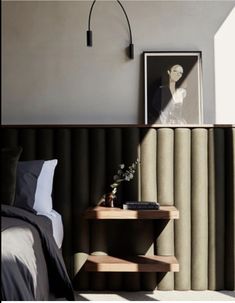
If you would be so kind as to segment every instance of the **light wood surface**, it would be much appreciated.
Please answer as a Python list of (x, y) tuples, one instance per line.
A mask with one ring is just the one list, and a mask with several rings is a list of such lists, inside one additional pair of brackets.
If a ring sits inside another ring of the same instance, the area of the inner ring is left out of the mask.
[(85, 213), (84, 216), (85, 219), (97, 219), (95, 220), (104, 219), (157, 219), (178, 219), (179, 217), (179, 211), (173, 206), (161, 206), (159, 210), (125, 210), (118, 208), (111, 208), (98, 206), (93, 208), (88, 208)]
[(178, 272), (179, 270), (179, 265), (176, 258), (173, 256), (134, 256), (116, 257), (104, 255), (105, 256), (96, 256), (90, 255), (84, 266), (84, 271), (95, 272), (169, 272), (167, 271)]

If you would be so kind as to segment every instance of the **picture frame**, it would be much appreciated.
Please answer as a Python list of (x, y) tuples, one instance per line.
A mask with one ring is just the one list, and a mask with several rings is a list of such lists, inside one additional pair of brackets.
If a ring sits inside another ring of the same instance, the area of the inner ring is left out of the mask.
[(153, 52), (144, 52), (144, 82), (145, 104), (145, 124), (172, 124), (177, 125), (188, 124), (195, 125), (203, 123), (203, 111), (202, 88), (202, 55), (200, 51), (157, 51)]

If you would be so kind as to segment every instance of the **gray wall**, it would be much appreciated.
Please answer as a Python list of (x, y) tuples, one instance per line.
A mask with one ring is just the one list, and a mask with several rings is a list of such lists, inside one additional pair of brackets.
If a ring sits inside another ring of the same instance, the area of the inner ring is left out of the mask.
[(143, 70), (142, 51), (152, 51), (171, 50), (175, 51), (200, 50), (203, 56), (203, 79), (204, 123), (213, 123), (215, 118), (214, 59), (214, 35), (228, 15), (234, 5), (235, 1), (123, 1), (131, 23), (135, 48), (135, 60), (129, 60), (124, 51), (128, 43), (128, 28), (120, 7), (113, 1), (98, 1), (92, 14), (92, 26), (94, 37), (94, 48), (86, 48), (86, 35), (88, 14), (91, 1), (10, 1), (2, 2), (2, 30), (3, 36), (2, 59), (3, 63), (2, 72), (2, 124), (50, 124), (59, 123), (100, 124), (142, 123), (144, 118)]

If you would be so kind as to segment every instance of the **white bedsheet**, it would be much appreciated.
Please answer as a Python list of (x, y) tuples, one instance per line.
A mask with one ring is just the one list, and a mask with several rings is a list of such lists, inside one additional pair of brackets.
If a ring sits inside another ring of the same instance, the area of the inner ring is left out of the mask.
[(61, 248), (63, 240), (64, 235), (64, 231), (62, 219), (61, 215), (53, 209), (48, 213), (44, 213), (38, 212), (37, 215), (42, 215), (46, 216), (50, 219), (52, 223), (53, 233), (54, 238), (59, 248)]

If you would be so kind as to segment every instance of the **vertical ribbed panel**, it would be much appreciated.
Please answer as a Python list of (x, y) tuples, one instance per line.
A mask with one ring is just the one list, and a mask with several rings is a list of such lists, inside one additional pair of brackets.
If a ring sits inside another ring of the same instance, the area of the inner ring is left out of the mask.
[(55, 186), (54, 195), (54, 199), (56, 203), (59, 213), (63, 214), (64, 230), (63, 253), (68, 270), (71, 276), (73, 272), (72, 255), (72, 238), (71, 229), (72, 231), (71, 220), (72, 209), (71, 206), (71, 130), (67, 129), (56, 129), (54, 132), (54, 150), (55, 156), (58, 160), (58, 164), (55, 170), (55, 177), (54, 188)]
[[(95, 221), (91, 222), (90, 225), (90, 251), (91, 255), (106, 255), (107, 249), (106, 230), (106, 226), (104, 221), (100, 220)], [(93, 290), (103, 290), (107, 289), (107, 284), (106, 275), (107, 274), (99, 272), (101, 273), (91, 273), (90, 276), (90, 288)]]
[[(54, 158), (55, 158), (54, 149), (54, 130), (52, 129), (39, 129), (35, 131), (37, 132), (36, 139), (36, 144), (37, 148), (36, 149), (37, 159), (50, 160)], [(54, 206), (56, 206), (55, 209), (57, 209), (57, 205)], [(56, 201), (53, 202), (56, 203)]]
[[(156, 170), (157, 140), (156, 129), (144, 129), (141, 133), (141, 148), (140, 152), (141, 156), (140, 160), (141, 162), (141, 201), (157, 201), (157, 189)], [(142, 273), (142, 289), (147, 290), (152, 290), (156, 288), (157, 282), (155, 273)], [(154, 222), (147, 222), (146, 227), (148, 227), (145, 237), (148, 237), (149, 245), (146, 255), (155, 255), (154, 242), (154, 226)]]
[(18, 135), (19, 131), (17, 129), (13, 129), (9, 128), (11, 129), (1, 129), (1, 134), (0, 139), (1, 147), (14, 147), (19, 145), (18, 140)]
[[(105, 192), (105, 185), (106, 151), (105, 147), (106, 145), (105, 137), (105, 133), (104, 129), (91, 129), (89, 142), (90, 146), (90, 204), (95, 205), (97, 204), (100, 198)], [(107, 254), (106, 230), (105, 226), (105, 222), (101, 220), (95, 220), (90, 223), (90, 253), (94, 255), (98, 255)], [(105, 273), (95, 273), (91, 275), (91, 288), (95, 290), (101, 290), (105, 289), (106, 285)]]
[(141, 197), (142, 201), (157, 201), (157, 183), (156, 174), (157, 162), (156, 164), (157, 156), (157, 137), (155, 129), (147, 129), (142, 131), (141, 138), (142, 138), (141, 145), (141, 159), (140, 157), (141, 165)]
[(191, 229), (192, 228), (191, 244), (192, 252), (191, 254), (192, 258), (192, 265), (191, 270), (192, 282), (191, 286), (193, 290), (205, 290), (208, 286), (208, 152), (207, 148), (208, 140), (208, 131), (205, 129), (193, 129), (192, 132), (192, 215), (191, 213), (192, 221)]
[[(119, 129), (112, 128), (106, 130), (106, 161), (106, 170), (105, 174), (106, 188), (105, 186), (106, 192), (109, 192), (113, 190), (110, 186), (114, 181), (113, 177), (116, 173), (118, 169), (120, 164), (123, 162), (122, 155), (122, 134), (121, 129)], [(122, 186), (121, 184), (118, 188), (117, 192), (118, 194), (118, 198), (120, 199), (123, 197), (119, 193), (122, 192)]]
[(148, 220), (92, 221), (84, 221), (81, 217), (84, 209), (97, 203), (101, 195), (110, 190), (113, 175), (120, 163), (131, 164), (138, 156), (141, 160), (141, 168), (131, 182), (123, 182), (118, 191), (122, 202), (126, 200), (154, 200), (157, 193), (157, 200), (163, 205), (174, 205), (180, 210), (180, 219), (174, 221), (175, 229), (172, 221), (155, 220), (156, 231), (159, 235), (157, 242), (156, 253), (164, 255), (176, 255), (180, 264), (180, 272), (175, 274), (175, 280), (172, 273), (157, 274), (158, 288), (163, 290), (172, 289), (174, 284), (176, 290), (192, 289), (196, 290), (211, 289), (227, 289), (234, 290), (235, 286), (235, 162), (235, 128), (214, 128), (209, 130), (203, 127), (190, 130), (186, 128), (161, 128), (157, 129), (145, 128), (90, 128), (16, 127), (1, 128), (0, 139), (1, 146), (13, 146), (22, 145), (23, 153), (20, 160), (48, 159), (57, 158), (58, 164), (55, 174), (53, 206), (62, 216), (64, 225), (63, 253), (68, 271), (76, 274), (75, 285), (77, 289), (101, 289), (140, 290), (153, 289), (156, 283), (154, 274), (142, 273), (109, 273), (89, 274), (79, 270), (86, 259), (88, 253), (130, 254), (153, 254), (153, 249), (151, 235), (153, 235), (152, 221)]
[[(167, 129), (159, 129), (157, 135), (158, 138), (157, 143), (158, 148), (157, 157), (157, 174), (158, 202), (162, 205), (173, 205), (174, 199), (174, 130), (165, 128)], [(157, 254), (162, 255), (174, 255), (174, 225), (171, 219), (162, 231), (158, 238), (157, 243)], [(170, 290), (174, 289), (174, 276), (172, 272), (164, 274), (158, 274), (158, 286), (160, 290)]]
[(232, 152), (233, 150), (232, 156), (233, 162), (232, 160), (233, 165), (232, 166), (233, 178), (233, 182), (231, 186), (231, 191), (233, 192), (232, 197), (232, 210), (231, 208), (233, 218), (232, 219), (232, 225), (231, 229), (233, 234), (232, 233), (233, 248), (233, 252), (232, 256), (233, 260), (233, 265), (232, 269), (233, 273), (233, 280), (231, 283), (232, 285), (231, 289), (234, 290), (235, 290), (235, 129), (231, 129), (232, 137)]
[(20, 160), (34, 160), (36, 156), (36, 143), (35, 130), (31, 129), (21, 129), (19, 133), (19, 144), (22, 146), (23, 150)]
[(174, 130), (165, 128), (167, 129), (158, 129), (158, 142), (157, 165), (157, 172), (158, 194), (158, 202), (162, 205), (173, 205), (174, 195), (174, 189), (173, 185), (174, 181), (173, 171), (174, 165)]
[[(122, 131), (122, 137), (123, 143), (122, 145), (123, 161), (126, 165), (126, 168), (131, 164), (138, 158), (139, 158), (139, 129), (137, 128), (124, 128)], [(136, 173), (133, 179), (129, 182), (123, 182), (123, 187), (125, 191), (125, 195), (124, 199), (129, 200), (138, 200), (138, 173)]]
[(224, 227), (225, 205), (225, 180), (224, 161), (225, 157), (224, 146), (224, 130), (219, 128), (209, 129), (209, 200), (208, 208), (209, 222), (209, 227), (208, 232), (209, 236), (208, 263), (209, 261), (208, 272), (208, 288), (211, 290), (215, 290), (224, 289), (224, 244), (225, 240), (224, 235), (225, 231)]
[(226, 194), (225, 217), (225, 289), (235, 290), (235, 128), (226, 130), (226, 187)]
[(180, 271), (175, 274), (175, 290), (187, 290), (191, 289), (191, 129), (175, 129), (175, 140), (174, 163), (174, 167), (175, 171), (174, 176), (174, 203), (180, 214), (180, 219), (175, 221), (175, 254), (180, 265)]
[(89, 274), (81, 270), (89, 254), (89, 222), (83, 218), (82, 214), (89, 206), (89, 134), (87, 129), (76, 129), (72, 131), (72, 140), (73, 144), (72, 153), (72, 200), (72, 227), (73, 225), (72, 234), (73, 247), (74, 261), (74, 287), (80, 290), (89, 288)]
[(106, 160), (105, 162), (106, 156), (106, 148), (105, 133), (104, 129), (89, 129), (90, 136), (89, 140), (90, 148), (89, 150), (90, 156), (90, 205), (97, 205), (100, 198), (105, 192), (105, 177)]
[(232, 212), (233, 216), (232, 225), (233, 237), (232, 242), (233, 240), (233, 269), (233, 280), (231, 284), (232, 288), (232, 290), (235, 290), (235, 129), (233, 129), (235, 128), (231, 129), (232, 135), (232, 143), (233, 149), (232, 147), (233, 152), (232, 156), (233, 160), (232, 171), (233, 169), (233, 182), (231, 187), (232, 193), (233, 191), (232, 200)]
[[(114, 182), (113, 177), (115, 175), (119, 165), (122, 163), (122, 133), (120, 128), (111, 128), (106, 130), (106, 184), (107, 192), (111, 190), (110, 184)], [(106, 222), (106, 227), (108, 235), (108, 254), (111, 255), (119, 254), (124, 248), (118, 244), (116, 239), (125, 233), (123, 229), (123, 224), (121, 224), (115, 220), (111, 220), (110, 222)], [(107, 285), (106, 289), (113, 290), (121, 290), (122, 286), (123, 274), (121, 273), (107, 273)]]
[[(123, 150), (123, 161), (127, 166), (136, 160), (139, 156), (138, 152), (139, 148), (139, 129), (135, 128), (124, 128), (122, 131), (122, 136), (123, 144), (122, 142)], [(125, 235), (129, 242), (127, 251), (132, 254), (137, 254), (143, 247), (142, 241), (140, 239), (141, 235), (137, 235), (141, 233), (142, 227), (141, 222), (123, 222), (123, 227), (126, 230)], [(124, 200), (131, 200), (133, 201), (138, 200), (138, 174), (136, 173), (133, 180), (129, 182), (123, 182), (123, 186), (124, 194)], [(140, 280), (140, 273), (124, 273), (124, 290), (136, 291), (141, 289)]]

